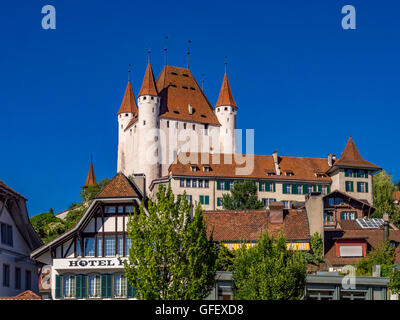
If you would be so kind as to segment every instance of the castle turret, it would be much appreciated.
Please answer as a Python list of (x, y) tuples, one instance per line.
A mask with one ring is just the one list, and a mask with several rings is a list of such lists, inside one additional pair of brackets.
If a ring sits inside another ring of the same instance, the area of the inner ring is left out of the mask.
[(149, 60), (146, 70), (141, 89), (138, 96), (139, 116), (138, 128), (139, 130), (139, 150), (143, 151), (138, 158), (139, 162), (139, 171), (145, 175), (145, 182), (146, 190), (148, 193), (151, 182), (155, 179), (160, 177), (160, 167), (161, 150), (159, 150), (159, 124), (160, 102), (160, 98), (157, 90), (151, 65)]
[(83, 187), (84, 188), (91, 186), (96, 184), (96, 180), (93, 166), (92, 155), (91, 156), (91, 161), (87, 177), (86, 181)]
[(132, 172), (125, 172), (127, 168), (127, 159), (130, 159), (130, 155), (133, 151), (131, 146), (132, 142), (129, 142), (127, 138), (128, 134), (125, 130), (136, 117), (137, 119), (138, 110), (132, 88), (131, 83), (129, 78), (125, 92), (122, 103), (118, 112), (118, 157), (117, 172), (123, 172), (128, 175)]
[(237, 107), (233, 97), (228, 79), (226, 71), (224, 77), (222, 84), (218, 100), (215, 107), (214, 111), (221, 125), (220, 130), (220, 153), (236, 153), (236, 133), (235, 135), (236, 123)]

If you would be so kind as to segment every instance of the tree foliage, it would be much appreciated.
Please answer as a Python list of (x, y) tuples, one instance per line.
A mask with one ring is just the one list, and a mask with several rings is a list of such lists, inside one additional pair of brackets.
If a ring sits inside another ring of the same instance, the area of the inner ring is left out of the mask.
[(219, 245), (217, 264), (217, 270), (220, 271), (232, 271), (233, 269), (234, 260), (235, 256), (235, 251), (227, 249), (221, 242)]
[(400, 227), (400, 210), (394, 205), (394, 201), (393, 194), (397, 190), (397, 186), (392, 183), (392, 177), (384, 170), (373, 176), (373, 180), (374, 206), (376, 207), (376, 211), (370, 216), (377, 218), (381, 218), (385, 212), (389, 213), (389, 218), (396, 226)]
[(257, 245), (248, 249), (244, 245), (235, 252), (235, 256), (233, 268), (233, 282), (234, 286), (233, 290), (235, 299), (256, 300), (294, 300), (299, 299), (303, 296), (306, 278), (306, 262), (300, 253), (286, 250), (286, 239), (280, 234), (277, 239), (270, 238), (266, 231), (258, 241)]
[(389, 241), (386, 241), (376, 248), (370, 251), (366, 257), (360, 260), (357, 265), (357, 275), (362, 275), (371, 276), (372, 272), (372, 265), (381, 265), (382, 275), (387, 276), (389, 275), (383, 271), (389, 268), (385, 268), (386, 265), (390, 266), (394, 266), (395, 256), (395, 246), (391, 245)]
[(200, 204), (195, 208), (193, 217), (190, 216), (194, 206), (182, 195), (178, 195), (176, 200), (169, 185), (167, 189), (161, 185), (154, 201), (148, 200), (148, 215), (144, 209), (144, 203), (140, 207), (140, 212), (130, 217), (128, 224), (128, 232), (132, 244), (129, 254), (129, 263), (125, 263), (125, 272), (129, 282), (136, 290), (137, 297), (141, 299), (178, 299), (193, 300), (202, 299), (208, 296), (214, 285), (217, 263), (217, 246), (207, 238), (206, 227), (203, 221), (202, 210)]
[(223, 208), (229, 210), (239, 210), (256, 209), (260, 209), (264, 207), (263, 203), (258, 200), (257, 187), (254, 181), (246, 180), (242, 182), (235, 181), (231, 190), (230, 194), (224, 194), (222, 202)]

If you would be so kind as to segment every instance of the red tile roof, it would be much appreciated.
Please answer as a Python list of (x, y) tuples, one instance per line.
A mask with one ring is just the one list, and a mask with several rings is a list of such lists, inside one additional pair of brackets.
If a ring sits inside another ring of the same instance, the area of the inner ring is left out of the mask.
[(0, 190), (2, 187), (5, 192), (13, 194), (13, 195), (21, 198), (26, 200), (26, 198), (11, 188), (2, 181), (0, 179)]
[(284, 219), (282, 224), (275, 224), (269, 223), (269, 210), (246, 210), (242, 211), (221, 210), (217, 211), (204, 211), (203, 214), (209, 236), (213, 230), (213, 240), (227, 242), (247, 240), (245, 241), (256, 241), (264, 231), (268, 229), (269, 234), (275, 237), (282, 231), (283, 235), (290, 241), (299, 240), (309, 240), (310, 236), (307, 215), (304, 210), (285, 210)]
[(12, 297), (0, 297), (0, 300), (42, 300), (42, 298), (41, 297), (30, 290), (28, 290), (21, 293), (16, 296)]
[(363, 159), (360, 154), (354, 143), (353, 139), (350, 136), (349, 139), (345, 148), (340, 158), (334, 162), (334, 166), (352, 166), (356, 167), (369, 168), (378, 170), (382, 169), (380, 167)]
[(126, 89), (118, 114), (125, 113), (133, 113), (137, 115), (138, 111), (138, 110), (135, 97), (132, 88), (131, 83), (129, 80)]
[[(209, 124), (220, 126), (220, 124), (216, 116), (213, 111), (213, 108), (196, 81), (189, 69), (170, 66), (165, 66), (161, 72), (157, 80), (157, 89), (160, 94), (161, 98), (160, 116), (163, 118), (173, 119), (198, 123)], [(191, 105), (193, 109), (192, 113), (189, 112), (189, 105)]]
[(138, 190), (130, 180), (122, 173), (117, 173), (113, 178), (96, 196), (95, 198), (108, 198), (137, 197), (141, 198), (140, 192)]
[(232, 93), (228, 79), (227, 74), (225, 73), (221, 88), (218, 99), (216, 105), (216, 107), (221, 106), (232, 106), (237, 107), (235, 101), (234, 101)]
[[(323, 182), (330, 183), (331, 179), (329, 176), (317, 177), (316, 173), (321, 172), (325, 172), (329, 167), (328, 163), (326, 158), (309, 158), (299, 157), (279, 156), (278, 160), (281, 171), (281, 175), (276, 175), (268, 176), (267, 172), (276, 172), (272, 155), (254, 155), (254, 168), (252, 172), (245, 176), (241, 176), (236, 173), (236, 169), (245, 167), (246, 163), (236, 163), (234, 158), (228, 155), (233, 163), (229, 164), (229, 160), (225, 161), (225, 154), (208, 154), (192, 153), (189, 160), (188, 154), (180, 153), (175, 161), (170, 165), (169, 170), (173, 175), (184, 176), (199, 176), (210, 177), (233, 178), (252, 178), (274, 180), (306, 180), (314, 182)], [(197, 164), (200, 170), (193, 173), (190, 164)], [(205, 171), (201, 168), (205, 166), (211, 166), (211, 171)], [(287, 176), (283, 173), (286, 171), (292, 171), (293, 175)], [(220, 163), (215, 163), (217, 158)]]
[(150, 62), (149, 62), (147, 66), (145, 74), (140, 91), (138, 97), (145, 95), (147, 95), (158, 96), (158, 92), (156, 86), (154, 77), (152, 69)]

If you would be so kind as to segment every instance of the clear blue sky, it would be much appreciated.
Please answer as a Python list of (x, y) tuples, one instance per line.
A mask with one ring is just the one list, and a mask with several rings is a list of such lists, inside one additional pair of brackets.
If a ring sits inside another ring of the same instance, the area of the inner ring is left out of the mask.
[[(204, 73), (206, 95), (215, 105), (223, 76), (225, 55), (229, 57), (228, 73), (235, 100), (238, 105), (238, 128), (255, 128), (255, 153), (270, 154), (276, 149), (280, 155), (324, 157), (330, 152), (340, 155), (350, 134), (365, 159), (381, 166), (393, 175), (395, 180), (400, 179), (399, 117), (400, 55), (400, 9), (397, 1), (277, 1), (119, 1), (41, 1), (25, 0), (2, 2), (0, 9), (0, 68), (1, 72), (0, 83), (0, 179), (28, 198), (28, 208), (31, 216), (52, 208), (59, 212), (79, 198), (80, 187), (84, 184), (93, 150), (96, 179), (110, 178), (116, 173), (117, 153), (117, 113), (126, 86), (128, 64), (132, 64), (133, 88), (137, 96), (146, 66), (147, 50), (151, 47), (154, 72), (158, 75), (163, 65), (164, 36), (168, 35), (168, 65), (185, 66), (187, 39), (192, 40), (191, 69), (199, 83)], [(355, 5), (357, 15), (357, 30), (342, 30), (341, 25), (341, 7), (346, 4)], [(41, 7), (49, 3), (56, 7), (56, 30), (42, 30), (41, 25)]]

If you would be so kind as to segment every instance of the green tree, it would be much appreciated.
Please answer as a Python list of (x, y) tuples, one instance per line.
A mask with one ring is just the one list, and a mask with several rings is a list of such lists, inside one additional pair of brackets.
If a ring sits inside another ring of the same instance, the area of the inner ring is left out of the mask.
[[(52, 213), (52, 209), (50, 209), (49, 212), (42, 213), (37, 215), (30, 218), (31, 223), (34, 229), (43, 242), (46, 243), (51, 239), (54, 238), (60, 234), (59, 232), (64, 232), (66, 228), (63, 220), (58, 218)], [(47, 227), (55, 224), (59, 225), (58, 226), (57, 230)]]
[(256, 183), (254, 181), (246, 180), (242, 182), (235, 181), (231, 190), (231, 194), (224, 194), (222, 202), (223, 208), (229, 210), (239, 210), (256, 209), (260, 209), (264, 207), (263, 203), (258, 200), (257, 189)]
[(382, 275), (385, 276), (389, 276), (387, 271), (391, 268), (385, 266), (393, 266), (395, 259), (395, 247), (389, 243), (391, 242), (389, 241), (384, 242), (378, 247), (370, 251), (367, 256), (359, 261), (356, 267), (356, 271), (357, 275), (365, 275), (370, 276), (372, 273), (372, 265), (381, 265)]
[(395, 225), (399, 226), (400, 220), (400, 213), (398, 208), (394, 205), (394, 201), (393, 194), (398, 188), (392, 183), (392, 177), (384, 170), (373, 176), (373, 184), (374, 206), (376, 207), (376, 211), (370, 216), (377, 218), (381, 218), (385, 212), (389, 213), (389, 218)]
[(266, 231), (258, 241), (257, 245), (248, 249), (244, 245), (236, 251), (233, 268), (233, 282), (234, 286), (233, 290), (235, 299), (256, 300), (298, 300), (303, 296), (306, 277), (306, 262), (300, 253), (286, 250), (286, 239), (280, 234), (277, 239), (268, 236)]
[(217, 246), (207, 238), (206, 227), (203, 221), (202, 209), (198, 204), (191, 218), (192, 204), (185, 199), (185, 195), (178, 195), (176, 200), (169, 185), (167, 191), (165, 187), (161, 185), (154, 201), (148, 200), (148, 216), (145, 211), (143, 202), (140, 207), (140, 212), (131, 216), (128, 223), (128, 232), (132, 244), (129, 254), (129, 263), (125, 263), (125, 273), (132, 287), (136, 289), (136, 296), (141, 299), (186, 299), (193, 300), (202, 299), (209, 295), (215, 283), (217, 256)]
[(232, 271), (234, 262), (235, 255), (235, 251), (227, 249), (221, 242), (219, 245), (217, 264), (217, 270), (220, 271)]

